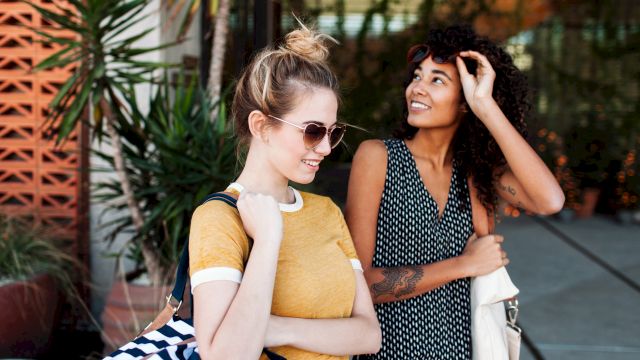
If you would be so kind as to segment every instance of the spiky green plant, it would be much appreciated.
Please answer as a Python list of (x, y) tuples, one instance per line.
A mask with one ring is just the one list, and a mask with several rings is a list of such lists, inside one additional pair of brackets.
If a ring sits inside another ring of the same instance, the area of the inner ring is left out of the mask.
[[(126, 247), (117, 252), (129, 254), (135, 260), (139, 270), (143, 270), (141, 239), (146, 237), (160, 253), (162, 268), (171, 269), (177, 262), (177, 258), (188, 233), (190, 220), (193, 210), (207, 194), (224, 189), (233, 178), (236, 170), (235, 141), (229, 128), (224, 105), (220, 106), (216, 122), (210, 121), (210, 112), (213, 105), (206, 92), (193, 81), (185, 84), (181, 82), (173, 87), (167, 81), (157, 87), (149, 101), (149, 111), (145, 113), (136, 104), (135, 98), (131, 102), (130, 121), (117, 131), (123, 134), (123, 151), (136, 200), (140, 205), (145, 221), (143, 226), (139, 231), (133, 226), (131, 216), (122, 216), (105, 225), (109, 227), (111, 242), (121, 231), (132, 230), (133, 237)], [(124, 194), (117, 178), (109, 182), (96, 184), (96, 200), (108, 205), (107, 211), (117, 214), (127, 206), (121, 200)], [(102, 152), (96, 154), (113, 166), (114, 160), (112, 155)], [(110, 172), (112, 168), (104, 169)]]
[(74, 287), (72, 274), (78, 272), (79, 262), (65, 251), (65, 244), (61, 240), (51, 236), (49, 230), (25, 220), (0, 214), (0, 282), (13, 281), (23, 281), (43, 273), (51, 275), (68, 295), (74, 294)]

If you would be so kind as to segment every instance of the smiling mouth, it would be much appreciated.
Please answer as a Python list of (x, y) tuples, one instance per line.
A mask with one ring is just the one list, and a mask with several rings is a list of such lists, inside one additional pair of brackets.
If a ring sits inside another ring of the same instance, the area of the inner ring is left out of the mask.
[(317, 167), (315, 166), (319, 166), (320, 162), (321, 161), (304, 160), (302, 160), (302, 162), (310, 166)]
[(422, 110), (426, 110), (431, 109), (431, 107), (423, 103), (416, 101), (412, 100), (410, 104), (410, 108), (413, 109)]

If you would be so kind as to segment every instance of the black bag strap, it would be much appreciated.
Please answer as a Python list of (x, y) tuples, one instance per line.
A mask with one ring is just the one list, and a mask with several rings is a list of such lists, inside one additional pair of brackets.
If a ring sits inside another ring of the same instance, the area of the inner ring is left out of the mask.
[[(188, 273), (189, 265), (188, 238), (187, 238), (177, 267), (175, 284), (171, 294), (171, 298), (167, 300), (175, 299), (178, 303), (177, 308), (182, 302), (187, 282), (189, 277)], [(201, 205), (210, 201), (222, 201), (235, 208), (237, 200), (231, 196), (223, 193), (214, 193), (207, 196), (201, 203)]]
[[(179, 304), (173, 308), (177, 310), (182, 302), (187, 281), (189, 277), (188, 273), (189, 263), (188, 238), (185, 242), (184, 246), (176, 272), (176, 278), (174, 287), (172, 291), (171, 296), (168, 300), (169, 302), (173, 297)], [(211, 201), (221, 201), (226, 203), (230, 206), (236, 208), (237, 200), (231, 196), (223, 193), (214, 193), (207, 196), (201, 203), (201, 205)], [(262, 350), (270, 360), (285, 360), (287, 359), (265, 348)], [(192, 299), (191, 305), (193, 313), (193, 297)]]

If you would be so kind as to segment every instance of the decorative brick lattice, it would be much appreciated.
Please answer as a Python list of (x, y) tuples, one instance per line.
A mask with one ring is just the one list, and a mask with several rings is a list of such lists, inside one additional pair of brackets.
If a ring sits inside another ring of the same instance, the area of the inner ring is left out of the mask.
[[(81, 216), (87, 216), (83, 209), (81, 185), (83, 177), (79, 171), (84, 161), (81, 143), (81, 132), (77, 128), (62, 146), (56, 147), (51, 134), (47, 134), (44, 125), (47, 114), (47, 106), (60, 87), (73, 71), (76, 65), (72, 64), (66, 67), (34, 73), (30, 73), (31, 68), (50, 55), (60, 49), (60, 45), (40, 42), (41, 37), (32, 33), (25, 25), (71, 37), (73, 33), (65, 34), (42, 19), (39, 13), (26, 4), (11, 0), (0, 0), (0, 212), (15, 215), (33, 216), (37, 221), (51, 226), (60, 236), (76, 240), (75, 253), (82, 258), (85, 253), (86, 241), (80, 240), (87, 234), (80, 234)], [(67, 2), (52, 0), (35, 0), (34, 3), (55, 11), (57, 6), (68, 7)]]

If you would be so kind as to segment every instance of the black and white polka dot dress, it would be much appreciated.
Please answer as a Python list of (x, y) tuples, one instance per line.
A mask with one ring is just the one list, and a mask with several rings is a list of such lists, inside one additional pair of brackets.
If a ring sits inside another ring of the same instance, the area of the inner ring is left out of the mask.
[[(448, 198), (442, 218), (438, 220), (437, 204), (426, 189), (418, 171), (414, 158), (403, 141), (398, 139), (384, 140), (388, 153), (388, 162), (385, 184), (378, 214), (376, 245), (373, 260), (373, 267), (392, 267), (433, 263), (460, 255), (473, 231), (468, 186), (465, 178), (459, 174), (454, 163)], [(360, 356), (359, 359), (471, 359), (470, 292), (469, 279), (459, 279), (424, 294), (407, 300), (375, 305), (383, 335), (382, 350), (375, 355)]]

